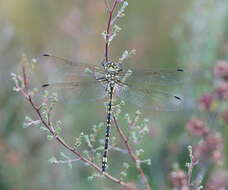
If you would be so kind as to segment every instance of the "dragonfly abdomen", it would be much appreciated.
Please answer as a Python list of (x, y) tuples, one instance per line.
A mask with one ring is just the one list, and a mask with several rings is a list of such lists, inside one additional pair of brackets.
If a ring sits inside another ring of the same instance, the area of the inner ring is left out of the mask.
[(106, 171), (107, 163), (108, 150), (110, 134), (111, 130), (111, 120), (112, 108), (112, 104), (114, 88), (111, 84), (110, 86), (109, 93), (109, 97), (107, 109), (107, 123), (106, 127), (105, 142), (103, 155), (102, 166), (102, 172), (105, 172)]

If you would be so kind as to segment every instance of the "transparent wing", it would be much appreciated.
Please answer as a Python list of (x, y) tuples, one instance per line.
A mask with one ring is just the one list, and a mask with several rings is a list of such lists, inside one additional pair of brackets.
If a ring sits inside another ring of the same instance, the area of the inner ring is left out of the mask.
[(62, 97), (73, 98), (76, 96), (80, 96), (84, 99), (91, 100), (103, 98), (106, 96), (106, 88), (104, 83), (100, 82), (104, 74), (102, 70), (96, 67), (92, 66), (88, 64), (81, 64), (70, 61), (64, 58), (52, 55), (46, 54), (45, 53), (44, 57), (49, 59), (42, 59), (45, 60), (44, 64), (46, 63), (50, 66), (47, 68), (50, 73), (48, 82), (45, 82), (41, 85), (43, 89), (47, 89), (57, 91)]
[(73, 61), (66, 58), (50, 54), (46, 53), (41, 56), (40, 57), (41, 60), (46, 61), (52, 62), (56, 64), (76, 67), (81, 68), (79, 67), (90, 68), (97, 68), (92, 65), (87, 63), (77, 62), (79, 61)]
[(48, 73), (52, 74), (52, 73), (60, 75), (61, 77), (66, 76), (68, 76), (72, 74), (75, 75), (77, 74), (78, 76), (83, 75), (84, 75), (85, 71), (89, 69), (90, 70), (98, 72), (102, 72), (102, 69), (92, 64), (85, 63), (69, 60), (65, 58), (54, 55), (48, 54), (44, 54), (38, 58), (39, 62), (41, 62), (43, 66), (45, 66), (50, 72)]
[(174, 71), (161, 70), (157, 71), (139, 71), (133, 72), (127, 76), (123, 74), (123, 78), (121, 80), (122, 84), (117, 89), (117, 95), (125, 101), (135, 104), (143, 109), (150, 109), (158, 111), (174, 111), (180, 109), (183, 105), (183, 98), (175, 92), (180, 85), (178, 82), (178, 76), (183, 70), (178, 69)]
[(106, 85), (105, 84), (100, 82), (87, 83), (81, 82), (83, 83), (69, 82), (59, 82), (55, 83), (43, 84), (43, 89), (47, 89), (47, 88), (52, 91), (58, 92), (62, 98), (59, 98), (64, 101), (68, 101), (70, 99), (80, 98), (81, 101), (92, 101), (102, 99), (106, 97), (107, 95), (106, 89)]
[[(129, 79), (127, 76), (127, 80), (136, 81), (140, 81), (149, 84), (157, 84), (162, 86), (165, 85), (178, 85), (182, 83), (181, 80), (179, 80), (183, 74), (183, 69), (177, 68), (179, 69), (169, 70), (162, 69), (158, 70), (143, 70), (145, 71), (139, 70), (132, 70), (126, 71), (128, 72), (130, 71), (131, 73)], [(126, 72), (124, 73), (123, 71), (122, 76), (126, 76)]]
[(146, 90), (146, 92), (143, 90), (139, 90), (127, 87), (122, 87), (117, 89), (117, 94), (120, 98), (121, 99), (127, 102), (129, 102), (136, 105), (144, 110), (151, 109), (149, 110), (162, 111), (175, 111), (180, 109), (183, 105), (183, 98), (177, 95), (172, 94), (164, 91), (156, 90), (150, 91), (150, 92)]

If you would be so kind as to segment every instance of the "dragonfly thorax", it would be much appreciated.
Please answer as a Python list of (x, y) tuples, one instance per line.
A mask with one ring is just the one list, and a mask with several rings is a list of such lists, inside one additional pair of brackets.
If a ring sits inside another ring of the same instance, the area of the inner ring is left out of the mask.
[(105, 75), (106, 80), (109, 82), (113, 83), (119, 79), (118, 73), (109, 72), (108, 71)]
[(118, 63), (110, 62), (105, 62), (102, 64), (106, 72), (110, 74), (116, 74), (120, 72), (121, 70), (122, 72), (122, 65)]

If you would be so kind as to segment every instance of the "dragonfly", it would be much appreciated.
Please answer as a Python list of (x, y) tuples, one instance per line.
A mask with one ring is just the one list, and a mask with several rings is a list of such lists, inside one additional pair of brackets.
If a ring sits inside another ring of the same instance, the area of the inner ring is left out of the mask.
[(103, 155), (101, 168), (104, 173), (107, 168), (107, 160), (109, 147), (109, 143), (113, 110), (113, 103), (114, 99), (118, 99), (135, 104), (143, 109), (147, 108), (158, 111), (172, 111), (178, 109), (183, 103), (183, 99), (179, 96), (173, 94), (168, 90), (173, 82), (173, 81), (179, 83), (175, 80), (178, 75), (183, 72), (183, 69), (179, 68), (172, 70), (154, 70), (126, 69), (124, 63), (114, 62), (107, 62), (103, 60), (99, 67), (87, 64), (80, 64), (61, 57), (49, 54), (44, 54), (43, 56), (56, 62), (75, 68), (69, 76), (63, 81), (50, 83), (46, 83), (41, 86), (44, 88), (67, 88), (76, 89), (76, 92), (82, 93), (83, 96), (88, 94), (87, 90), (85, 95), (81, 91), (88, 89), (93, 89), (99, 98), (106, 98), (107, 103), (106, 124), (105, 137)]

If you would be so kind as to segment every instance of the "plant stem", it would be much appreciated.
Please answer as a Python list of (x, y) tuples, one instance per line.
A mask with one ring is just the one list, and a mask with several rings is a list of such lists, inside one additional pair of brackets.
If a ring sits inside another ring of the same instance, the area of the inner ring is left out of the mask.
[[(117, 131), (126, 147), (129, 154), (133, 161), (136, 163), (141, 160), (138, 157), (134, 152), (133, 147), (130, 145), (128, 137), (127, 137), (123, 131), (119, 126), (117, 122), (117, 120), (115, 116), (113, 116), (113, 120), (116, 127)], [(138, 168), (136, 165), (136, 168), (140, 175), (144, 183), (145, 187), (146, 190), (151, 190), (151, 188), (145, 175), (141, 167), (139, 166)]]
[(111, 35), (110, 31), (111, 27), (111, 23), (113, 15), (113, 14), (118, 3), (118, 1), (116, 0), (115, 1), (112, 6), (110, 10), (108, 7), (109, 16), (107, 24), (106, 33), (105, 48), (105, 61), (108, 62), (109, 60), (109, 43), (110, 33)]

